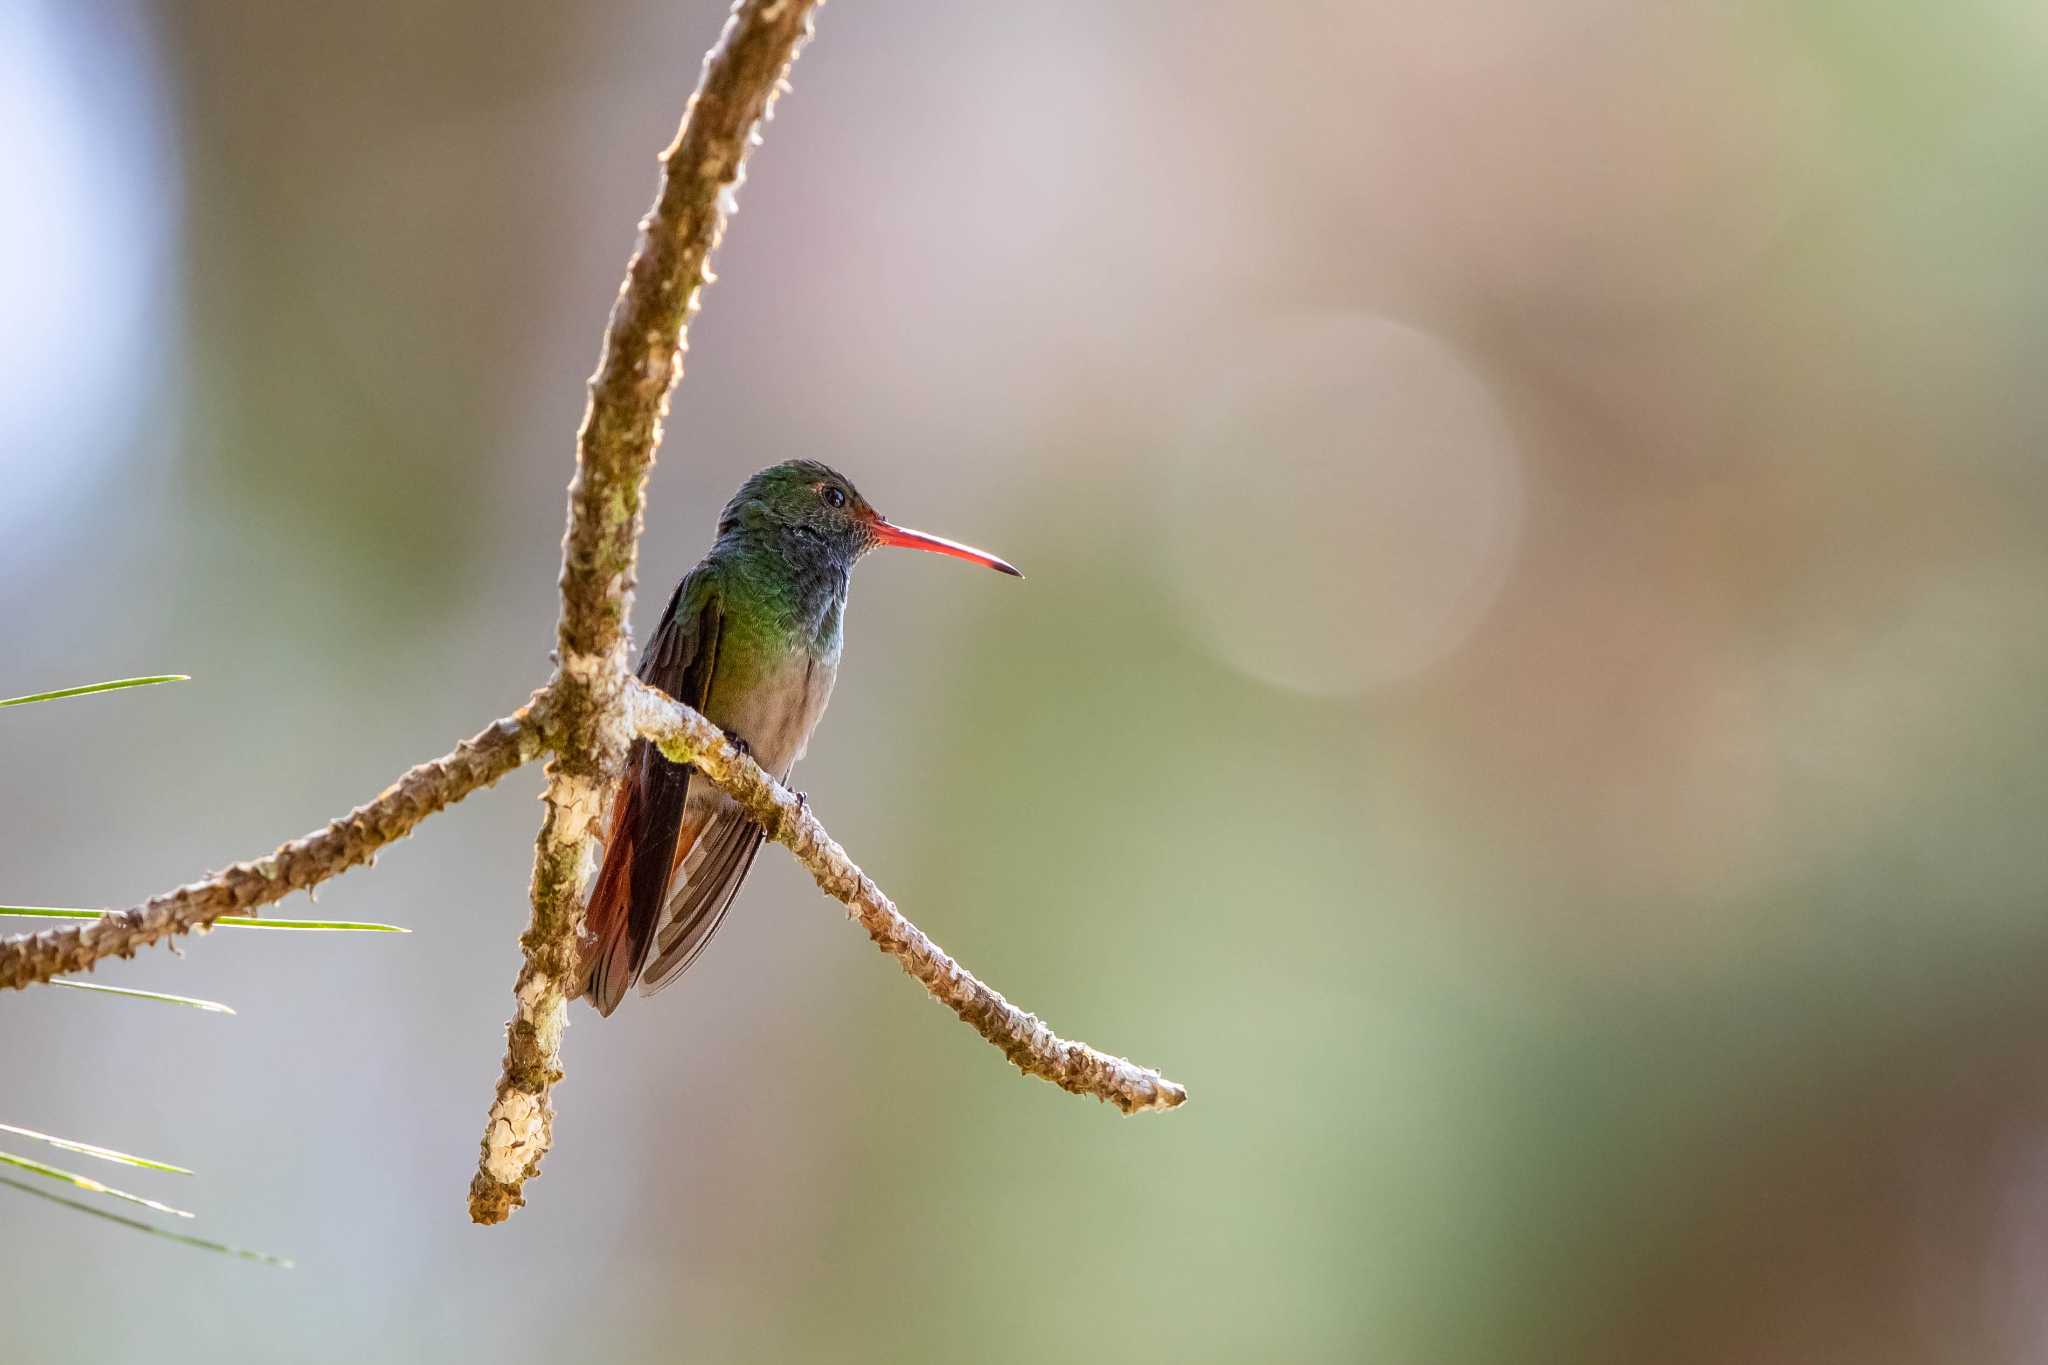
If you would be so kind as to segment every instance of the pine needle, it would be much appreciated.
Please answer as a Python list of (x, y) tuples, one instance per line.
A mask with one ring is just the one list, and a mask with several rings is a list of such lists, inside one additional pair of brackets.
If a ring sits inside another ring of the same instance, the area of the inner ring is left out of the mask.
[(223, 1003), (190, 997), (65, 978), (52, 978), (48, 984), (68, 988), (180, 1005), (208, 1012), (233, 1015), (237, 1012)]
[(79, 1189), (136, 1204), (154, 1211), (188, 1219), (195, 1216), (189, 1212), (137, 1195), (111, 1187), (91, 1178), (0, 1150), (0, 1164), (11, 1166), (69, 1184)]
[(286, 1258), (215, 1242), (162, 1228), (38, 1188), (6, 1176), (0, 1176), (0, 1185), (4, 1185), (92, 1216), (186, 1245), (286, 1269), (294, 1269), (294, 1263)]
[(4, 699), (0, 699), (0, 708), (94, 694), (116, 690), (173, 682), (189, 681), (189, 675), (155, 675), (115, 680)]
[(58, 1137), (0, 1122), (1, 1132), (45, 1143), (63, 1150), (129, 1166), (184, 1175), (194, 1174), (190, 1169), (132, 1155), (96, 1145)]
[[(376, 922), (282, 919), (242, 916), (225, 916), (213, 922), (215, 926), (296, 931), (366, 932), (407, 934), (413, 932), (405, 927)], [(102, 918), (108, 911), (80, 907), (0, 906), (0, 917), (45, 918), (76, 920), (92, 920)]]

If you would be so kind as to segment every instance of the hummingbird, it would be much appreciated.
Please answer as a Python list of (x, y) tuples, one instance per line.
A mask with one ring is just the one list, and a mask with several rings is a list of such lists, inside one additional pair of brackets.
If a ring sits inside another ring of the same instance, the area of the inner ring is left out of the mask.
[[(974, 547), (893, 524), (880, 515), (844, 475), (817, 461), (795, 460), (765, 468), (747, 479), (723, 510), (710, 552), (678, 583), (638, 663), (639, 679), (703, 713), (778, 780), (786, 783), (828, 704), (841, 659), (844, 614), (853, 566), (873, 548), (896, 546), (951, 556), (1022, 578), (1012, 564)], [(635, 741), (613, 798), (603, 860), (587, 900), (584, 993), (601, 1015), (610, 1016), (637, 979), (643, 995), (660, 990), (688, 968), (722, 922), (764, 838), (764, 832), (723, 792), (643, 739)]]

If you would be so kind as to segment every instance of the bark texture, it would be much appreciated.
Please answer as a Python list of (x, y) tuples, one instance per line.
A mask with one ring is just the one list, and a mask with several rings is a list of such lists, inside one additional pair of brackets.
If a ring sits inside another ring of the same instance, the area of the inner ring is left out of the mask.
[(809, 31), (813, 0), (740, 0), (710, 53), (675, 140), (662, 155), (662, 181), (611, 316), (577, 444), (577, 469), (569, 487), (550, 739), (553, 750), (531, 886), (532, 919), (520, 942), (526, 959), (515, 985), (516, 1012), (507, 1026), (507, 1052), (470, 1190), (470, 1216), (479, 1223), (503, 1222), (518, 1206), (552, 1141), (551, 1087), (562, 1078), (561, 1040), (579, 972), (584, 858), (609, 785), (621, 771), (630, 735), (622, 720), (629, 618), (645, 488), (693, 315), (752, 143)]
[(1127, 1114), (1179, 1107), (1187, 1098), (1185, 1088), (1155, 1071), (1058, 1036), (1041, 1019), (1018, 1008), (961, 966), (904, 916), (824, 828), (805, 801), (775, 781), (704, 716), (635, 680), (628, 687), (628, 711), (636, 733), (654, 742), (671, 761), (691, 764), (745, 808), (773, 840), (789, 849), (827, 895), (845, 905), (883, 952), (1024, 1072), (1076, 1094), (1094, 1096)]
[(404, 836), (427, 817), (539, 755), (543, 747), (542, 728), (533, 705), (495, 723), (444, 756), (412, 768), (378, 796), (318, 831), (282, 845), (268, 856), (234, 864), (205, 879), (176, 888), (135, 907), (113, 912), (86, 924), (0, 940), (0, 987), (19, 988), (90, 968), (103, 957), (132, 957), (137, 949), (178, 934), (202, 931), (224, 915), (244, 915), (372, 860), (379, 849)]

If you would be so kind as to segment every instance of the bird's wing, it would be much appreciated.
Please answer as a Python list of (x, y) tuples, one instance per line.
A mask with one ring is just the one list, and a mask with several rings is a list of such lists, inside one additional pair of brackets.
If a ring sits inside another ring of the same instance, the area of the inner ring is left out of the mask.
[[(700, 831), (692, 828), (687, 844), (683, 838), (692, 769), (670, 762), (646, 740), (637, 740), (630, 751), (626, 773), (615, 796), (603, 863), (586, 907), (586, 927), (593, 940), (588, 948), (585, 993), (602, 1015), (612, 1013), (638, 974), (653, 941), (672, 875)], [(680, 582), (642, 656), (640, 679), (686, 704), (702, 710), (711, 686), (723, 624), (722, 600), (716, 575), (701, 565)]]
[(723, 802), (686, 854), (679, 846), (678, 876), (656, 932), (655, 955), (640, 974), (640, 993), (649, 996), (669, 984), (693, 962), (723, 920), (765, 837), (761, 826)]

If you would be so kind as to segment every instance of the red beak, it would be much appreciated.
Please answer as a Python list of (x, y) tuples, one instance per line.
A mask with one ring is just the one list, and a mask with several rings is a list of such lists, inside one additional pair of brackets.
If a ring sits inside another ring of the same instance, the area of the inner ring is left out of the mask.
[(1015, 577), (1023, 578), (1020, 571), (1004, 560), (980, 549), (941, 537), (894, 525), (877, 515), (871, 531), (876, 545), (910, 548), (957, 558), (981, 565)]

